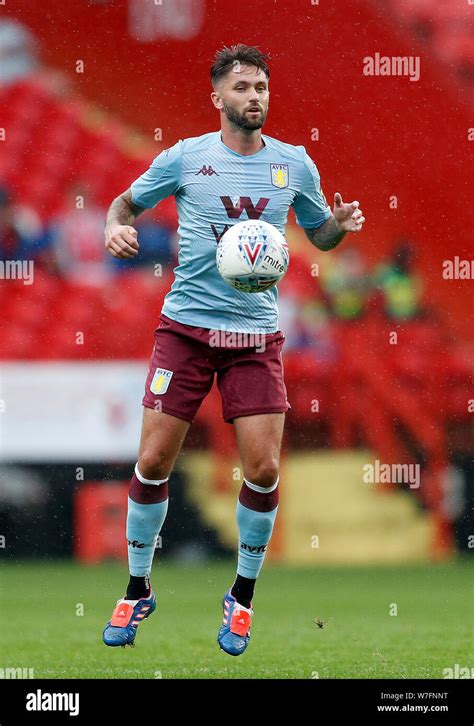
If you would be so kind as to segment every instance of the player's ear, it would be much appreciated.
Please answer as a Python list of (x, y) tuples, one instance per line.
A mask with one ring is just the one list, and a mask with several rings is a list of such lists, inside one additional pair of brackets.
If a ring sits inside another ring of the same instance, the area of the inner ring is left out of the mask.
[(219, 94), (215, 91), (214, 90), (211, 94), (211, 99), (213, 103), (213, 104), (217, 109), (222, 110), (223, 106), (223, 104)]

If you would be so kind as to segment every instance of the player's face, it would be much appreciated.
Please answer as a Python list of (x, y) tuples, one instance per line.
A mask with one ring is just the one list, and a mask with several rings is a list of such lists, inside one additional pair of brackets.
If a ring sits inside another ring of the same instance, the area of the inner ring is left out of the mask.
[(264, 72), (253, 67), (240, 65), (236, 63), (234, 67), (227, 75), (222, 82), (218, 92), (222, 104), (222, 108), (230, 123), (240, 128), (247, 130), (260, 129), (264, 124), (268, 111), (269, 99), (268, 78)]

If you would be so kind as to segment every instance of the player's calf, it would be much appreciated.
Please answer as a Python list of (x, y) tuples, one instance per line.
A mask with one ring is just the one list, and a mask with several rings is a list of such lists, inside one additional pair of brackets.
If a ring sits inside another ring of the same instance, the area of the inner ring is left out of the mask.
[(125, 597), (117, 601), (114, 611), (103, 632), (103, 641), (107, 646), (134, 645), (138, 625), (156, 609), (156, 597), (152, 590), (149, 579), (157, 540), (166, 517), (168, 505), (168, 480), (150, 480), (144, 477), (136, 465), (134, 475), (130, 483), (126, 531), (130, 574), (130, 579)]
[(233, 586), (225, 595), (222, 602), (223, 608), (223, 621), (218, 634), (217, 640), (220, 648), (230, 655), (237, 656), (244, 652), (250, 640), (250, 629), (253, 613), (251, 602), (256, 581), (263, 564), (267, 547), (271, 537), (278, 507), (278, 489), (279, 477), (272, 485), (266, 487), (255, 484), (245, 479), (241, 489), (237, 506), (237, 520), (239, 535), (239, 544), (237, 576)]

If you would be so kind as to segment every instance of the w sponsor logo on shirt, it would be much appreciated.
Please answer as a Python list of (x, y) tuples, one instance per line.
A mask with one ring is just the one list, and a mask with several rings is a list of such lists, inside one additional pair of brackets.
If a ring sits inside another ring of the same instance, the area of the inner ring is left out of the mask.
[[(270, 200), (269, 198), (260, 198), (255, 206), (250, 197), (238, 197), (233, 200), (228, 196), (221, 196), (220, 198), (226, 210), (228, 217), (232, 219), (239, 219), (244, 211), (247, 213), (248, 219), (257, 220), (260, 218)], [(222, 237), (229, 228), (227, 224), (220, 232), (214, 224), (209, 225), (218, 244)]]
[(255, 206), (249, 196), (239, 197), (233, 200), (228, 196), (221, 196), (220, 198), (226, 210), (228, 217), (232, 219), (239, 219), (243, 211), (245, 211), (249, 219), (259, 219), (271, 199), (261, 197)]

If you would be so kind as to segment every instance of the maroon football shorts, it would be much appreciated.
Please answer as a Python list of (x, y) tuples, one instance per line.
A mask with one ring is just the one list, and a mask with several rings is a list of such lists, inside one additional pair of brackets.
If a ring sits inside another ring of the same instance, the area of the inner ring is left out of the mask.
[(285, 338), (281, 331), (268, 334), (230, 333), (182, 324), (161, 314), (159, 327), (155, 331), (155, 343), (151, 358), (142, 404), (146, 407), (161, 411), (192, 423), (201, 403), (210, 390), (217, 373), (217, 384), (222, 399), (223, 417), (226, 422), (232, 423), (234, 418), (257, 414), (284, 412), (291, 408), (287, 400), (283, 374), (282, 349)]

